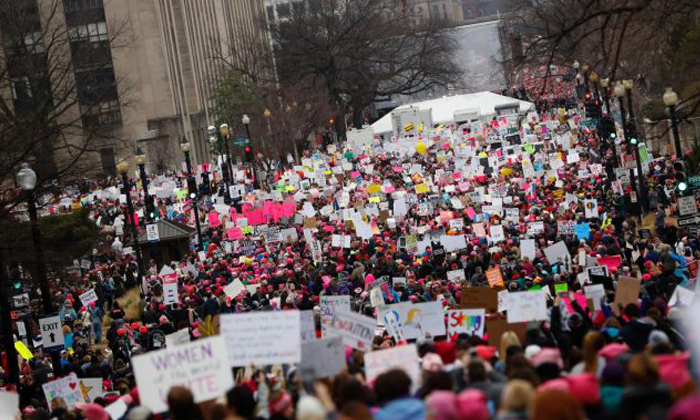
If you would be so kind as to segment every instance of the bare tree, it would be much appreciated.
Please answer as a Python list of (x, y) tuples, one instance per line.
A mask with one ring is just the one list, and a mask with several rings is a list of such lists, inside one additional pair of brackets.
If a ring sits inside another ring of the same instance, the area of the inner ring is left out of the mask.
[(126, 82), (117, 90), (120, 81), (116, 79), (112, 70), (111, 48), (125, 44), (124, 38), (125, 22), (106, 22), (102, 8), (95, 9), (89, 17), (80, 11), (85, 2), (78, 0), (3, 0), (0, 4), (0, 37), (3, 45), (0, 51), (0, 151), (0, 193), (2, 209), (12, 202), (13, 194), (7, 194), (14, 184), (13, 178), (23, 161), (32, 162), (39, 176), (39, 188), (57, 180), (69, 180), (83, 175), (94, 162), (85, 158), (86, 153), (96, 151), (102, 140), (114, 140), (110, 133), (111, 124), (120, 118), (121, 107), (125, 105)]
[(575, 60), (589, 64), (591, 68), (603, 76), (613, 79), (629, 78), (644, 74), (644, 80), (655, 96), (659, 96), (664, 86), (676, 86), (698, 77), (698, 73), (680, 75), (675, 72), (672, 60), (678, 39), (690, 28), (696, 26), (700, 4), (697, 0), (512, 0), (517, 11), (509, 14), (503, 22), (504, 32), (516, 35), (522, 39), (523, 54), (514, 56), (514, 65), (543, 65), (549, 68), (553, 65), (570, 64)]
[(276, 62), (281, 86), (293, 85), (302, 81), (310, 81), (311, 86), (323, 86), (342, 113), (352, 113), (353, 124), (360, 127), (363, 123), (363, 111), (375, 101), (388, 99), (395, 95), (410, 95), (457, 83), (461, 72), (451, 58), (456, 46), (441, 23), (429, 21), (413, 26), (401, 0), (336, 0), (332, 2), (310, 2), (308, 8), (295, 10), (289, 19), (270, 26), (274, 41)]

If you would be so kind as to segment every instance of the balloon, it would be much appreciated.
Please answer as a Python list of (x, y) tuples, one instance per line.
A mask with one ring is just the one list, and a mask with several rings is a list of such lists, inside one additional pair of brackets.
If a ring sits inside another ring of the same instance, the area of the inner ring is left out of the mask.
[(425, 143), (421, 142), (415, 146), (416, 151), (421, 154), (425, 154), (427, 150)]

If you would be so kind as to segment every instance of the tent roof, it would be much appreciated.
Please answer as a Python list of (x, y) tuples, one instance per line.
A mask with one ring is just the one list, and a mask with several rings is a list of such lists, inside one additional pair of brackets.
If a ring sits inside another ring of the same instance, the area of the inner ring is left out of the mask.
[[(156, 222), (159, 235), (159, 242), (188, 238), (197, 230), (193, 228), (176, 222), (160, 219)], [(149, 243), (147, 237), (147, 233), (144, 231), (139, 234), (139, 240), (141, 244)]]
[[(395, 109), (405, 109), (412, 106), (421, 109), (432, 109), (432, 118), (434, 124), (449, 124), (454, 122), (454, 111), (478, 108), (482, 116), (495, 113), (494, 108), (498, 106), (513, 103), (519, 103), (521, 112), (527, 112), (528, 109), (534, 109), (533, 103), (512, 98), (486, 91), (476, 93), (443, 97), (404, 105), (400, 106)], [(375, 134), (379, 134), (392, 132), (392, 111), (384, 116), (373, 124), (372, 124)]]

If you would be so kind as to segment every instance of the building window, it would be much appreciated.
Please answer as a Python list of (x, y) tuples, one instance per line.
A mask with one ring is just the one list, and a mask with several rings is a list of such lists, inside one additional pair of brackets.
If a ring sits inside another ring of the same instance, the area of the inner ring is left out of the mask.
[(269, 21), (275, 21), (275, 17), (274, 6), (272, 5), (268, 5), (266, 8), (267, 17)]
[(81, 111), (83, 115), (82, 119), (83, 123), (86, 127), (93, 127), (103, 125), (120, 123), (122, 119), (119, 102), (115, 100), (113, 101), (107, 101), (92, 105), (81, 105)]
[(70, 37), (71, 41), (77, 42), (78, 41), (101, 42), (110, 40), (109, 39), (106, 22), (99, 22), (97, 23), (92, 23), (75, 27), (71, 29)]
[(305, 10), (305, 4), (303, 1), (299, 1), (299, 2), (292, 3), (293, 10), (295, 14), (303, 14)]
[(281, 4), (277, 5), (277, 13), (280, 19), (281, 18), (289, 18), (291, 13), (290, 6), (290, 4), (286, 3), (288, 4)]
[(85, 11), (93, 9), (102, 8), (103, 6), (103, 0), (64, 0), (64, 9), (66, 13)]
[(25, 76), (11, 80), (11, 86), (12, 96), (14, 100), (18, 100), (22, 101), (32, 97), (31, 85), (29, 81), (28, 77)]
[(28, 53), (36, 54), (43, 53), (45, 50), (43, 43), (42, 35), (41, 31), (34, 31), (36, 32), (27, 33), (24, 38), (24, 45)]

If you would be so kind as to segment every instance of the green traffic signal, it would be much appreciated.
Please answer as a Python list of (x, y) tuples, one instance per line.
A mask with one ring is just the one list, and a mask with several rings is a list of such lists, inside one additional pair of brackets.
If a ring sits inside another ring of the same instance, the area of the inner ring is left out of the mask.
[(22, 285), (22, 283), (18, 281), (18, 282), (13, 283), (13, 287), (16, 291), (17, 290), (21, 289)]
[(682, 193), (688, 190), (688, 184), (684, 181), (679, 181), (677, 185), (677, 187), (678, 191)]
[(638, 139), (634, 137), (630, 138), (630, 141), (629, 141), (632, 146), (637, 146), (638, 142)]

